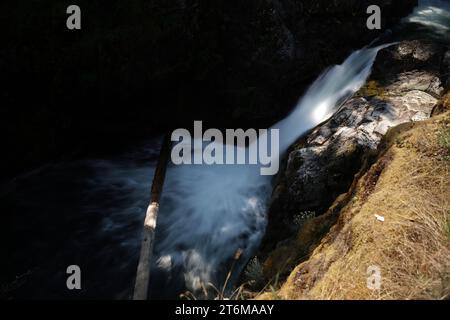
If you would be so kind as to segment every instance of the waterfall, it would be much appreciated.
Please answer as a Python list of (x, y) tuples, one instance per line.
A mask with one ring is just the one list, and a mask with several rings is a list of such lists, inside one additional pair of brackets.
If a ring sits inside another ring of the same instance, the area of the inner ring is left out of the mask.
[[(88, 270), (84, 297), (105, 297), (124, 298), (129, 296), (134, 280), (142, 227), (159, 145), (158, 139), (152, 139), (141, 147), (114, 158), (64, 162), (47, 166), (18, 178), (0, 193), (3, 203), (10, 203), (13, 207), (6, 209), (21, 213), (19, 219), (28, 223), (15, 223), (16, 243), (21, 249), (14, 258), (18, 266), (27, 266), (31, 255), (34, 265), (39, 266), (29, 287), (22, 288), (25, 295), (54, 297), (55, 288), (65, 283), (66, 275), (63, 266), (75, 263)], [(157, 225), (154, 258), (150, 282), (151, 298), (174, 298), (185, 289), (201, 297), (203, 290), (210, 283), (221, 289), (237, 251), (242, 252), (233, 270), (233, 275), (228, 283), (231, 287), (248, 259), (255, 253), (264, 234), (266, 223), (266, 208), (272, 189), (270, 176), (261, 176), (259, 165), (169, 165)], [(284, 152), (297, 139), (332, 115), (341, 102), (354, 93), (366, 81), (377, 52), (382, 47), (361, 49), (355, 52), (342, 64), (328, 69), (313, 83), (288, 117), (271, 127), (280, 130), (280, 153)], [(64, 297), (68, 290), (61, 289), (57, 297)], [(43, 235), (42, 227), (50, 230)], [(16, 272), (28, 272), (20, 269)]]
[(342, 102), (353, 95), (366, 81), (370, 73), (378, 51), (390, 45), (384, 45), (373, 48), (364, 48), (353, 53), (348, 57), (342, 65), (338, 65), (331, 68), (326, 71), (314, 82), (289, 116), (272, 127), (280, 129), (280, 148), (281, 152), (285, 151), (301, 135), (313, 128), (333, 115)]
[[(161, 294), (160, 290), (181, 290), (180, 281), (193, 293), (202, 292), (211, 282), (217, 288), (221, 289), (231, 261), (238, 250), (243, 251), (235, 270), (235, 275), (259, 246), (266, 224), (266, 207), (271, 191), (271, 178), (259, 174), (258, 166), (228, 165), (186, 165), (169, 167), (161, 205), (157, 230), (156, 253), (157, 259), (155, 267), (156, 272), (152, 278), (156, 295)], [(283, 152), (302, 135), (330, 117), (343, 101), (355, 93), (365, 82), (370, 72), (378, 51), (386, 46), (357, 50), (347, 58), (344, 63), (328, 69), (315, 81), (300, 100), (290, 115), (271, 128), (280, 130), (280, 152)]]
[[(132, 152), (115, 158), (65, 162), (51, 164), (21, 177), (0, 191), (1, 203), (10, 211), (16, 213), (13, 243), (18, 249), (12, 260), (17, 266), (17, 273), (28, 273), (28, 268), (37, 266), (31, 273), (32, 280), (19, 289), (25, 297), (56, 298), (73, 298), (65, 288), (66, 277), (65, 266), (77, 263), (85, 273), (83, 298), (128, 298), (133, 285), (140, 242), (140, 234), (150, 191), (150, 185), (160, 144), (154, 139)], [(224, 285), (225, 276), (230, 270), (236, 252), (242, 250), (229, 284), (233, 284), (239, 272), (258, 247), (266, 227), (266, 211), (272, 188), (270, 176), (261, 176), (258, 165), (199, 165), (177, 166), (168, 167), (156, 232), (155, 257), (150, 286), (152, 298), (174, 297), (185, 289), (199, 295), (210, 282), (220, 289)], [(280, 153), (284, 153), (300, 137), (333, 115), (342, 103), (362, 86), (368, 77), (378, 51), (385, 46), (373, 48), (364, 48), (353, 53), (341, 64), (330, 68), (317, 78), (287, 117), (271, 127), (280, 130)], [(449, 1), (419, 0), (420, 6), (402, 22), (407, 27), (417, 26), (443, 38), (448, 37), (449, 15)]]

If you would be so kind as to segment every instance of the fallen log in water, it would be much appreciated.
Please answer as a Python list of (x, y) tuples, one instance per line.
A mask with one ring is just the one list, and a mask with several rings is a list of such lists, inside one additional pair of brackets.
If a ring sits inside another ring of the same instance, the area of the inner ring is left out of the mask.
[(163, 140), (157, 165), (152, 183), (150, 204), (147, 210), (144, 224), (140, 256), (137, 271), (133, 297), (133, 300), (146, 300), (148, 291), (150, 272), (153, 247), (154, 243), (156, 223), (159, 208), (159, 204), (164, 182), (167, 164), (170, 152), (170, 147), (171, 143), (170, 138), (170, 134), (166, 134)]

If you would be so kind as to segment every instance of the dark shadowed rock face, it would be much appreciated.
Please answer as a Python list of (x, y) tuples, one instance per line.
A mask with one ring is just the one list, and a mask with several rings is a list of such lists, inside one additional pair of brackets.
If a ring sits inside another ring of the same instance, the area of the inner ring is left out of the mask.
[(380, 32), (366, 29), (366, 9), (371, 4), (381, 5), (383, 15), (383, 28), (394, 24), (414, 7), (416, 0), (395, 1), (391, 0), (301, 0), (184, 0), (94, 1), (80, 0), (77, 4), (83, 9), (82, 31), (72, 32), (65, 29), (65, 4), (61, 2), (15, 2), (0, 14), (8, 27), (0, 51), (0, 66), (9, 83), (3, 92), (1, 127), (16, 138), (4, 147), (11, 154), (6, 160), (12, 164), (11, 172), (46, 159), (52, 159), (63, 153), (117, 148), (116, 144), (147, 136), (170, 127), (191, 126), (192, 120), (203, 120), (209, 125), (217, 127), (267, 127), (288, 111), (305, 88), (325, 67), (341, 61), (354, 49), (371, 42)]
[(289, 231), (294, 224), (295, 217), (307, 211), (319, 215), (325, 212), (337, 197), (348, 190), (365, 157), (377, 148), (382, 138), (390, 128), (406, 122), (424, 120), (429, 118), (438, 102), (438, 98), (443, 92), (445, 83), (441, 63), (448, 53), (443, 46), (424, 41), (406, 41), (381, 51), (375, 63), (371, 80), (353, 98), (349, 99), (331, 119), (317, 128), (301, 142), (291, 150), (288, 156), (286, 169), (281, 176), (273, 194), (269, 217), (269, 224), (265, 244), (267, 246), (290, 235)]

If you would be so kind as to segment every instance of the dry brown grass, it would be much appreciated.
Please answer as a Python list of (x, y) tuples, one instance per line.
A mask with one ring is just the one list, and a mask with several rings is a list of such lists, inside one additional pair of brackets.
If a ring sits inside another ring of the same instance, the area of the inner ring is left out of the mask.
[[(426, 122), (416, 124), (413, 128), (395, 135), (385, 153), (358, 182), (357, 190), (352, 199), (342, 210), (337, 223), (314, 251), (308, 260), (296, 267), (277, 294), (280, 298), (297, 299), (444, 299), (450, 296), (450, 242), (449, 225), (450, 203), (450, 163), (447, 150), (439, 142), (439, 133), (450, 125), (449, 112)], [(381, 271), (381, 286), (379, 290), (371, 290), (367, 288), (367, 270), (368, 266), (378, 266)], [(385, 222), (377, 220), (375, 214), (385, 217)], [(376, 171), (383, 162), (381, 173)], [(378, 175), (376, 180), (372, 180), (374, 173)], [(271, 298), (270, 294), (261, 298)]]

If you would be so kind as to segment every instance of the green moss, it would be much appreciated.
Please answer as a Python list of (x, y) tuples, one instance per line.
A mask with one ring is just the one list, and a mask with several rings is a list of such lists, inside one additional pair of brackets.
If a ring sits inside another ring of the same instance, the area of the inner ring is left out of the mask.
[(379, 83), (376, 81), (373, 80), (369, 81), (362, 87), (360, 89), (356, 94), (356, 96), (363, 97), (376, 97), (374, 96), (383, 97), (385, 93), (385, 92), (384, 88), (380, 87)]

